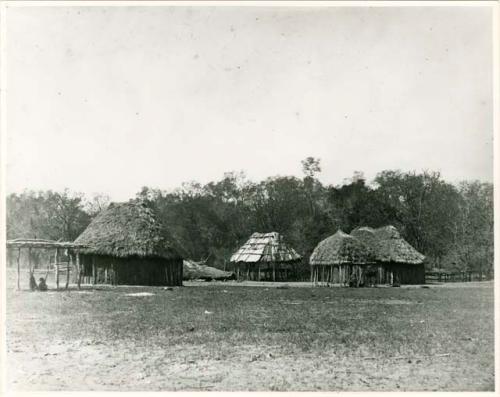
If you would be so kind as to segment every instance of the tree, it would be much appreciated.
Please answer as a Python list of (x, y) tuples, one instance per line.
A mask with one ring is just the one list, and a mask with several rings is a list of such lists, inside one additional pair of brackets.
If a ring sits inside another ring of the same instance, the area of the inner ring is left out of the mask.
[(425, 172), (418, 174), (414, 172), (404, 173), (397, 171), (382, 171), (375, 179), (377, 186), (377, 194), (381, 202), (387, 204), (390, 212), (386, 215), (386, 220), (394, 224), (401, 230), (404, 237), (418, 250), (422, 252), (439, 265), (441, 261), (448, 252), (453, 242), (454, 219), (458, 210), (459, 194), (454, 186), (442, 180), (440, 174), (436, 172)]
[(317, 173), (321, 172), (320, 159), (317, 159), (313, 157), (307, 157), (307, 158), (301, 161), (302, 166), (302, 170), (306, 177), (314, 178)]
[(93, 218), (103, 210), (108, 207), (111, 198), (107, 195), (99, 193), (94, 193), (90, 199), (85, 200), (84, 207), (85, 210), (90, 217)]
[(493, 191), (493, 185), (489, 183), (482, 183), (478, 181), (467, 182), (465, 181), (459, 184), (458, 189), (460, 196), (459, 204), (455, 219), (454, 228), (454, 239), (452, 253), (447, 259), (450, 265), (460, 268), (462, 270), (472, 270), (481, 273), (485, 272), (491, 276), (493, 269), (494, 236)]
[(7, 198), (7, 238), (36, 238), (58, 240), (73, 241), (88, 225), (91, 217), (83, 210), (83, 195), (79, 193), (72, 193), (66, 190), (62, 192), (47, 191), (43, 192), (26, 191), (20, 194), (10, 194)]

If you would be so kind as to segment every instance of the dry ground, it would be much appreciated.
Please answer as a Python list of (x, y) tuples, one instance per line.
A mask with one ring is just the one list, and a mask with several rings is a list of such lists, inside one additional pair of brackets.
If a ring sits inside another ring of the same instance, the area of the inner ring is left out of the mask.
[(195, 283), (171, 290), (151, 287), (106, 287), (98, 290), (34, 292), (7, 290), (7, 327), (8, 389), (13, 390), (328, 390), (334, 391), (349, 390), (494, 390), (493, 283), (448, 284), (427, 288), (313, 288), (309, 287), (281, 289), (272, 284), (256, 287), (232, 283)]

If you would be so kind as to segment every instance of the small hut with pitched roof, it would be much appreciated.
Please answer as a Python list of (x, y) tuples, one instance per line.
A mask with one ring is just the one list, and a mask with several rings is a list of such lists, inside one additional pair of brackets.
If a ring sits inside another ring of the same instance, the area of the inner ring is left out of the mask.
[(81, 250), (83, 277), (94, 284), (99, 283), (134, 285), (181, 286), (183, 277), (183, 259), (174, 247), (168, 234), (156, 215), (155, 211), (145, 201), (131, 201), (124, 203), (112, 203), (96, 217), (82, 234), (74, 242), (83, 245), (87, 248)]
[(230, 262), (234, 264), (236, 273), (238, 279), (242, 279), (262, 281), (286, 281), (291, 270), (293, 270), (293, 265), (303, 259), (294, 249), (285, 243), (283, 236), (276, 232), (269, 233), (253, 233), (247, 242), (240, 247), (230, 258)]

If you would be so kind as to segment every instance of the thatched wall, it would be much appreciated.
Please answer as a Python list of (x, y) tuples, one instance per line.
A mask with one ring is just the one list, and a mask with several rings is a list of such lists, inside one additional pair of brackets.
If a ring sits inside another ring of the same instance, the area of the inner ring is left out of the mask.
[(364, 286), (414, 284), (425, 284), (425, 272), (424, 265), (404, 265), (396, 263), (390, 263), (386, 264), (378, 263), (370, 265), (345, 264), (339, 265), (322, 265), (312, 266), (311, 280), (316, 285), (328, 285), (339, 284), (345, 286), (360, 287)]
[(117, 258), (109, 256), (93, 255), (82, 255), (84, 267), (84, 282), (92, 284), (133, 285), (166, 286), (181, 286), (183, 277), (183, 263), (182, 259), (149, 258), (139, 258), (135, 257), (123, 258)]

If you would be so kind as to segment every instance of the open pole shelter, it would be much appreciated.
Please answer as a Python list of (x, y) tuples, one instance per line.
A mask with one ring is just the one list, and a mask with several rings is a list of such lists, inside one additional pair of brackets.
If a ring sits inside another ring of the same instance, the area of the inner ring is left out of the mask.
[[(74, 262), (76, 266), (78, 277), (78, 288), (80, 288), (81, 272), (81, 251), (87, 245), (70, 242), (62, 242), (50, 240), (36, 239), (20, 239), (8, 240), (6, 244), (8, 252), (10, 256), (14, 253), (16, 259), (17, 275), (16, 286), (19, 291), (21, 288), (20, 281), (21, 267), (20, 260), (22, 251), (25, 250), (27, 254), (30, 281), (34, 273), (34, 267), (32, 261), (32, 255), (33, 251), (42, 250), (48, 250), (53, 252), (54, 262), (53, 264), (55, 271), (56, 288), (59, 289), (59, 278), (61, 272), (65, 272), (66, 276), (65, 289), (68, 289), (72, 264)], [(68, 256), (70, 262), (61, 262), (59, 257), (64, 253)], [(50, 261), (47, 265), (47, 274), (48, 274), (51, 264)]]
[(247, 242), (240, 247), (230, 258), (230, 262), (234, 264), (236, 268), (236, 276), (238, 280), (243, 279), (261, 281), (287, 281), (290, 270), (293, 270), (293, 265), (303, 258), (294, 249), (285, 243), (281, 234), (275, 232), (269, 233), (253, 233)]

